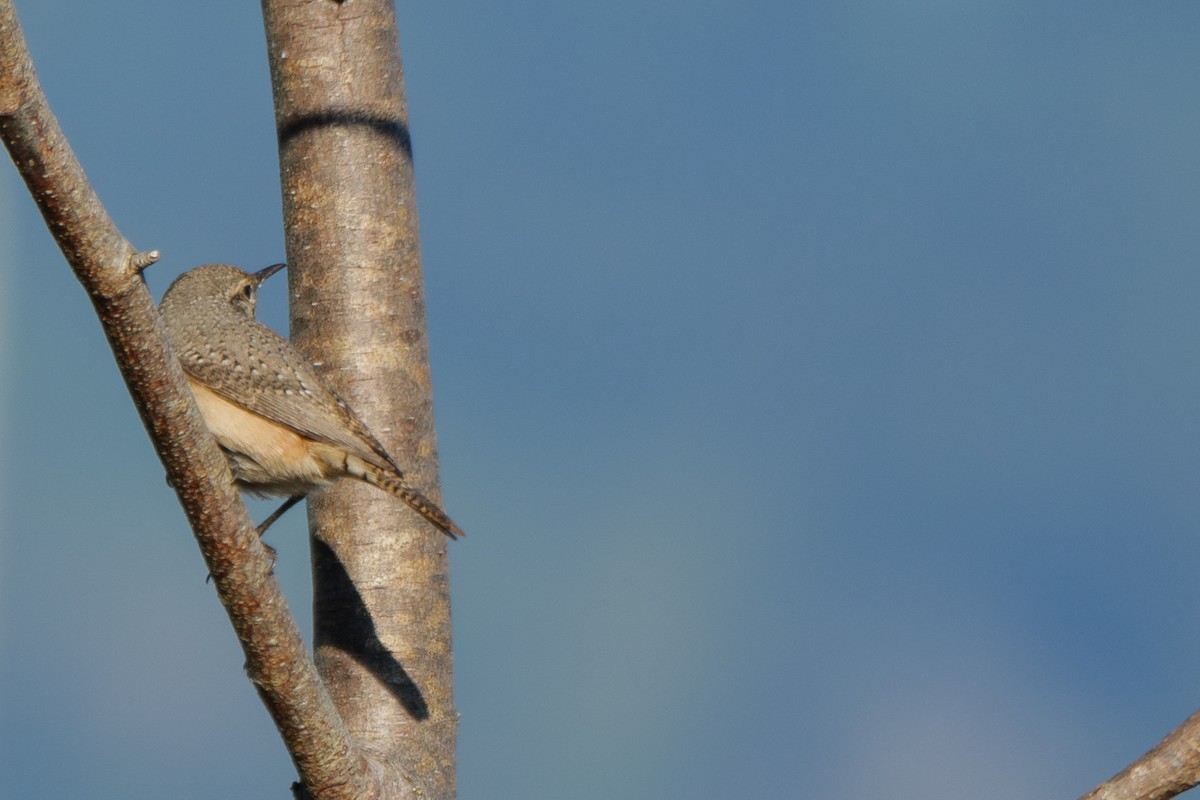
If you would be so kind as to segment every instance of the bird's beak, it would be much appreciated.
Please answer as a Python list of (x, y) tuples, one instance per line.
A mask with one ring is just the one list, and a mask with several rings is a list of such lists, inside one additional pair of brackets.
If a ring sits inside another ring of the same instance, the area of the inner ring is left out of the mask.
[(277, 272), (285, 268), (286, 263), (279, 263), (267, 267), (252, 274), (255, 286), (259, 286)]

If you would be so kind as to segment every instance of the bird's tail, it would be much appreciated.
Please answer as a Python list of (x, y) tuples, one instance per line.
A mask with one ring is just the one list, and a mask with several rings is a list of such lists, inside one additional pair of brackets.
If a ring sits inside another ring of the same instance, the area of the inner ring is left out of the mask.
[(402, 475), (386, 471), (375, 465), (351, 455), (347, 460), (346, 467), (350, 473), (375, 486), (384, 490), (403, 501), (441, 531), (452, 539), (456, 539), (465, 535), (464, 531), (456, 525), (440, 507), (415, 488), (410, 485)]

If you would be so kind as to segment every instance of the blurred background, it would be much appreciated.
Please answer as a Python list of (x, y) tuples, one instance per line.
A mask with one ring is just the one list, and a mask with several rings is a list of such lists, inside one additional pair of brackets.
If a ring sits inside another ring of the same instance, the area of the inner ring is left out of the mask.
[[(448, 509), (471, 535), (452, 547), (461, 798), (929, 797), (1075, 797), (1122, 768), (1200, 706), (1200, 492), (1200, 156), (1200, 6), (1194, 3), (623, 2), (596, 4), (399, 4), (416, 161), (443, 485)], [(6, 159), (0, 177), (0, 761), (11, 797), (192, 798), (287, 797), (294, 770), (242, 670), (242, 657), (87, 302)], [(213, 260), (257, 268), (284, 257), (272, 112), (260, 16), (255, 4), (17, 2), (44, 86), (67, 134), (118, 225), (136, 246), (163, 252), (148, 278), (156, 296), (183, 269)], [(310, 618), (304, 514), (293, 513), (270, 532), (284, 589), (306, 629)], [(284, 282), (260, 297), (260, 318), (286, 331)]]

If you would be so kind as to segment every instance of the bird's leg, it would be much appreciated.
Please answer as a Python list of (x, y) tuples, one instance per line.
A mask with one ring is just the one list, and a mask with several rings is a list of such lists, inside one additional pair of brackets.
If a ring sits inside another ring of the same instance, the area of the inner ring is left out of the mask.
[(295, 495), (286, 500), (255, 529), (260, 539), (270, 526), (295, 505), (304, 498), (304, 495)]
[[(289, 498), (285, 501), (255, 529), (260, 539), (269, 527), (291, 508), (303, 499), (304, 495), (296, 495)], [(265, 542), (261, 542), (268, 552), (271, 560), (271, 570), (272, 574), (277, 555), (277, 550)], [(205, 583), (210, 582), (213, 574), (209, 573), (206, 578)]]

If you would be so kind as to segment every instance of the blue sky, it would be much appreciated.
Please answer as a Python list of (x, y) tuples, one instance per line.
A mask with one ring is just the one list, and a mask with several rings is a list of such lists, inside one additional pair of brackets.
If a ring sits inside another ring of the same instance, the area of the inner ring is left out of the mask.
[[(452, 553), (462, 798), (752, 797), (1075, 797), (1119, 769), (1200, 706), (1200, 629), (1194, 609), (1200, 530), (1199, 175), (1196, 4), (764, 2), (403, 5), (399, 8), (417, 173), (443, 485), (449, 511), (471, 534)], [(283, 797), (294, 771), (241, 669), (241, 657), (90, 309), (10, 168), (0, 166), (0, 443), (0, 773), (15, 797)], [(131, 2), (118, 7), (44, 0), (17, 4), (51, 103), (109, 210), (134, 245), (163, 252), (149, 279), (157, 296), (182, 269), (211, 260), (258, 268), (284, 255), (270, 96), (258, 8)], [(309, 614), (303, 517), (296, 513), (271, 531), (286, 592), (306, 626)], [(264, 291), (259, 316), (286, 330), (283, 283)]]

